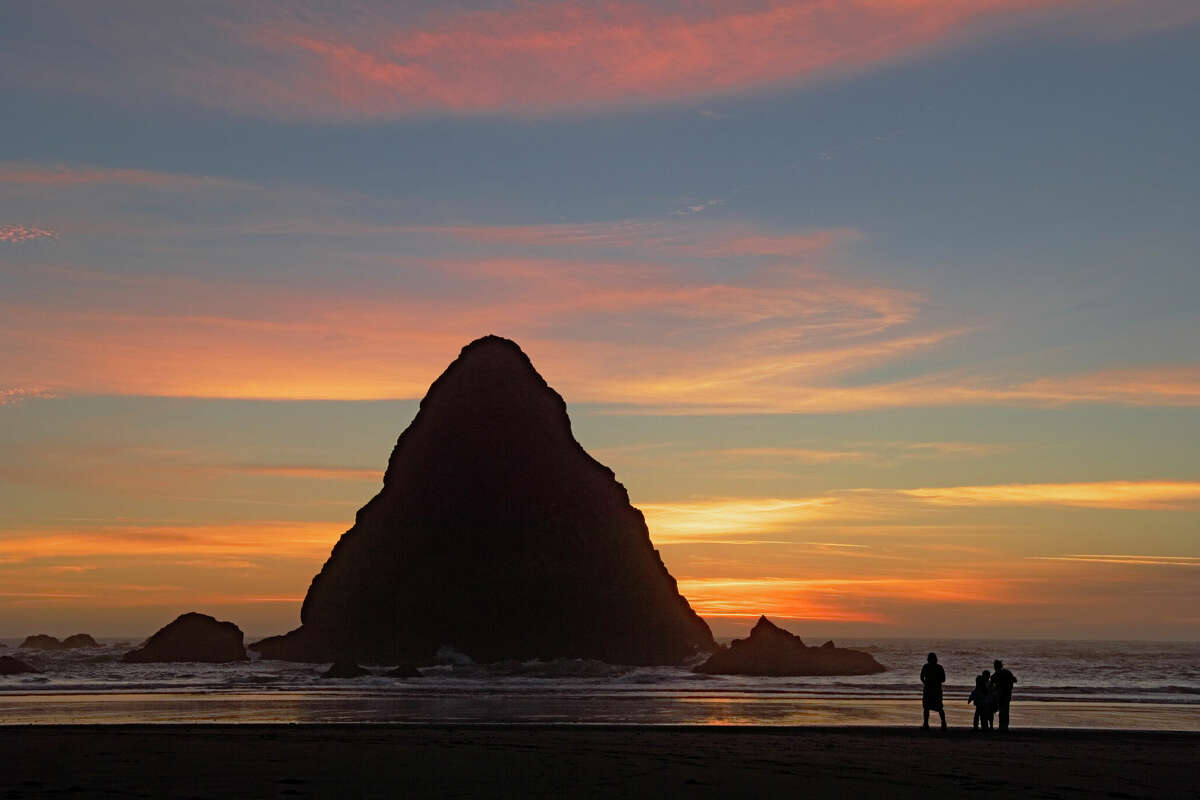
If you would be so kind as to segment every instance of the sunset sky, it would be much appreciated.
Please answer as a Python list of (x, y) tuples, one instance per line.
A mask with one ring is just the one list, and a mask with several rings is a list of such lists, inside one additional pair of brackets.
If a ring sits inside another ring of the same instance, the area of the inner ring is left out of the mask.
[(741, 632), (763, 611), (804, 636), (922, 636), (1200, 639), (1200, 5), (1193, 0), (514, 0), (107, 2), (8, 0), (0, 9), (0, 634), (146, 635), (188, 609), (236, 621), (251, 637), (295, 628), (308, 582), (380, 483), (387, 456), (428, 386), (468, 342), (489, 332), (515, 339), (567, 402), (578, 440), (623, 481), (682, 591), (721, 636)]

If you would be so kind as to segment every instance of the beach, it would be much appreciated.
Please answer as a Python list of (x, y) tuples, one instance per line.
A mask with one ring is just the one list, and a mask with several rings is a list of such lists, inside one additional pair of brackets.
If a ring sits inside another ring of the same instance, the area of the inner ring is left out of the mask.
[(233, 725), (174, 725), (76, 726), (0, 726), (0, 752), (4, 752), (3, 797), (10, 798), (61, 796), (65, 794), (143, 797), (474, 796), (702, 796), (901, 797), (961, 796), (1066, 798), (1083, 796), (1130, 797), (1195, 797), (1200, 787), (1194, 764), (1200, 751), (1200, 733), (1028, 730), (986, 735), (962, 728), (944, 732), (892, 727), (846, 728), (586, 726)]

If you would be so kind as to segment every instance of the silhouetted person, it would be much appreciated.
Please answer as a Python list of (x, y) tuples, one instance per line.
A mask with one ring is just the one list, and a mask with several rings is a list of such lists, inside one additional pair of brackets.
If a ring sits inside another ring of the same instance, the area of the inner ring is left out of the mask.
[(1002, 732), (1009, 728), (1009, 708), (1012, 696), (1013, 687), (1017, 680), (1011, 672), (1003, 666), (1003, 662), (998, 659), (993, 662), (996, 671), (991, 680), (994, 696), (994, 701), (999, 718), (999, 728)]
[(991, 729), (993, 725), (994, 704), (989, 671), (985, 670), (976, 678), (975, 687), (968, 698), (968, 704), (974, 704), (975, 708), (973, 720), (973, 728), (987, 730)]
[(935, 653), (928, 653), (927, 662), (921, 669), (920, 676), (923, 686), (923, 729), (929, 729), (929, 717), (930, 711), (936, 711), (940, 714), (942, 730), (946, 728), (946, 722), (943, 705), (943, 685), (947, 679), (944, 668), (937, 663), (937, 657)]

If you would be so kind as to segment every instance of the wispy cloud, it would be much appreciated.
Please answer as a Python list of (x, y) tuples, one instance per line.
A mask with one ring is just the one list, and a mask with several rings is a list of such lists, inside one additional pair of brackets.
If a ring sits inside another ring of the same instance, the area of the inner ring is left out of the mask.
[(138, 169), (18, 162), (0, 162), (0, 184), (58, 187), (65, 187), (100, 184), (116, 184), (128, 186), (153, 187), (217, 186), (234, 187), (247, 187), (251, 185), (235, 180), (202, 175), (194, 175)]
[[(550, 381), (575, 402), (606, 403), (614, 413), (715, 414), (832, 413), (889, 408), (997, 404), (1054, 406), (1069, 403), (1200, 406), (1200, 375), (1195, 364), (1103, 370), (1075, 376), (988, 374), (976, 366), (863, 381), (872, 369), (921, 363), (920, 357), (947, 350), (977, 331), (921, 293), (857, 276), (851, 256), (863, 234), (850, 228), (777, 230), (727, 220), (659, 219), (531, 225), (391, 225), (375, 221), (396, 209), (370, 201), (348, 214), (344, 195), (140, 170), (0, 163), (0, 185), (49, 211), (95, 207), (93, 214), (59, 227), (153, 245), (167, 259), (190, 250), (170, 248), (171, 237), (335, 236), (374, 248), (417, 242), (428, 254), (362, 258), (365, 278), (331, 282), (317, 270), (280, 283), (230, 273), (213, 282), (205, 268), (184, 275), (155, 270), (102, 271), (83, 266), (33, 263), (22, 277), (29, 297), (0, 299), (0, 369), (8, 380), (58, 391), (214, 397), (370, 399), (418, 396), (464, 343), (489, 331), (521, 342)], [(139, 217), (150, 204), (161, 213), (173, 202), (180, 218), (174, 223)], [(792, 458), (831, 462), (856, 456), (793, 452)], [(196, 207), (223, 209), (214, 219), (194, 220)]]
[(0, 225), (0, 243), (7, 244), (16, 244), (43, 239), (57, 239), (60, 235), (55, 231), (45, 228), (15, 224)]
[(1184, 365), (1161, 365), (1119, 369), (1107, 369), (1081, 375), (1041, 378), (1014, 387), (1006, 393), (1014, 400), (1031, 400), (1049, 403), (1117, 403), (1131, 405), (1189, 406), (1200, 405), (1200, 365), (1188, 364)]
[(53, 394), (47, 390), (42, 388), (22, 387), (8, 387), (0, 386), (0, 406), (11, 405), (30, 399), (51, 397)]
[(258, 557), (312, 559), (323, 560), (347, 525), (335, 523), (298, 521), (294, 522), (244, 522), (224, 524), (180, 525), (131, 525), (116, 523), (84, 527), (44, 528), (6, 531), (0, 538), (0, 547), (12, 563), (21, 563), (36, 559), (155, 558), (172, 560), (196, 556), (245, 559)]
[(752, 617), (761, 614), (788, 619), (833, 622), (861, 622), (881, 624), (893, 622), (898, 602), (910, 608), (933, 604), (974, 605), (1007, 605), (1020, 602), (1016, 592), (1010, 590), (1021, 581), (995, 576), (989, 593), (980, 592), (978, 577), (963, 574), (953, 576), (897, 577), (847, 577), (804, 579), (777, 577), (745, 578), (685, 578), (679, 580), (680, 589), (699, 614), (711, 617)]
[(728, 540), (732, 537), (752, 537), (789, 531), (807, 522), (832, 518), (844, 512), (842, 505), (832, 496), (788, 499), (769, 498), (763, 499), (718, 499), (663, 503), (644, 503), (640, 506), (656, 544), (673, 544)]
[(946, 506), (1057, 506), (1116, 509), (1191, 509), (1200, 507), (1200, 481), (1102, 481), (1098, 482), (1013, 484), (982, 486), (962, 486), (900, 490), (900, 494), (931, 504)]
[[(919, 511), (961, 507), (1060, 507), (1184, 511), (1200, 508), (1200, 481), (1109, 481), (1103, 482), (1051, 484), (1010, 484), (909, 489), (857, 489), (832, 491), (805, 497), (777, 498), (708, 498), (662, 503), (639, 503), (656, 544), (698, 543), (713, 540), (757, 539), (767, 535), (787, 541), (802, 542), (811, 537), (814, 524), (827, 531), (831, 522), (883, 523), (888, 533), (896, 534), (896, 526), (914, 522)], [(853, 529), (867, 532), (867, 527)]]
[[(665, 4), (635, 0), (613, 3), (562, 0), (479, 7), (366, 2), (314, 4), (299, 10), (286, 4), (214, 2), (169, 15), (140, 5), (119, 16), (121, 26), (77, 6), (67, 6), (45, 26), (70, 32), (37, 48), (13, 52), (1, 63), (13, 80), (111, 96), (168, 97), (245, 113), (293, 118), (376, 118), (428, 113), (563, 113), (689, 102), (782, 86), (794, 86), (876, 68), (989, 30), (1023, 24), (1039, 12), (1060, 11), (1076, 19), (1132, 19), (1119, 2), (1079, 3), (1072, 0), (900, 0), (872, 1), (775, 0), (752, 4), (731, 0)], [(1155, 29), (1187, 22), (1189, 15), (1157, 14)], [(73, 65), (95, 52), (85, 68), (64, 69), (57, 58), (70, 52)]]
[(279, 477), (316, 479), (321, 480), (382, 481), (383, 468), (373, 469), (314, 465), (270, 464), (236, 464), (238, 465), (214, 466), (213, 470), (235, 473)]
[(1200, 567), (1200, 557), (1180, 556), (1105, 554), (1082, 554), (1080, 555), (1046, 556), (1029, 557), (1035, 560), (1110, 564), (1134, 566)]
[[(455, 239), (578, 252), (579, 247), (594, 251), (625, 251), (640, 255), (659, 254), (695, 257), (780, 256), (795, 257), (826, 255), (837, 248), (864, 238), (862, 233), (851, 228), (832, 228), (795, 231), (774, 231), (734, 222), (715, 224), (686, 221), (638, 220), (630, 219), (587, 223), (558, 223), (534, 225), (505, 225), (409, 226), (398, 231), (436, 235)], [(704, 205), (707, 209), (717, 203), (713, 201)]]

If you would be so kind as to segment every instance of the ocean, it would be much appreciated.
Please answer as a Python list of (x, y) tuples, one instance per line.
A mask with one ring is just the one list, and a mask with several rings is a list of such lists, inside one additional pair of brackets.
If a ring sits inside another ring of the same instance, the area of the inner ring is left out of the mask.
[(447, 648), (439, 665), (423, 668), (421, 679), (393, 679), (376, 675), (350, 680), (322, 679), (323, 665), (258, 660), (237, 664), (124, 664), (119, 657), (138, 642), (103, 639), (101, 648), (66, 651), (17, 650), (18, 640), (0, 641), (0, 655), (13, 655), (44, 671), (40, 674), (0, 677), (0, 724), (262, 722), (326, 723), (367, 722), (511, 724), (525, 723), (691, 725), (919, 725), (921, 714), (919, 672), (928, 651), (936, 651), (948, 675), (944, 701), (950, 726), (970, 726), (973, 710), (965, 701), (977, 674), (1001, 657), (1018, 678), (1012, 710), (1013, 727), (1200, 730), (1200, 643), (1013, 640), (996, 641), (888, 639), (839, 640), (838, 645), (870, 651), (889, 671), (873, 676), (782, 678), (699, 675), (685, 668), (624, 667), (583, 660), (532, 661), (477, 665)]

